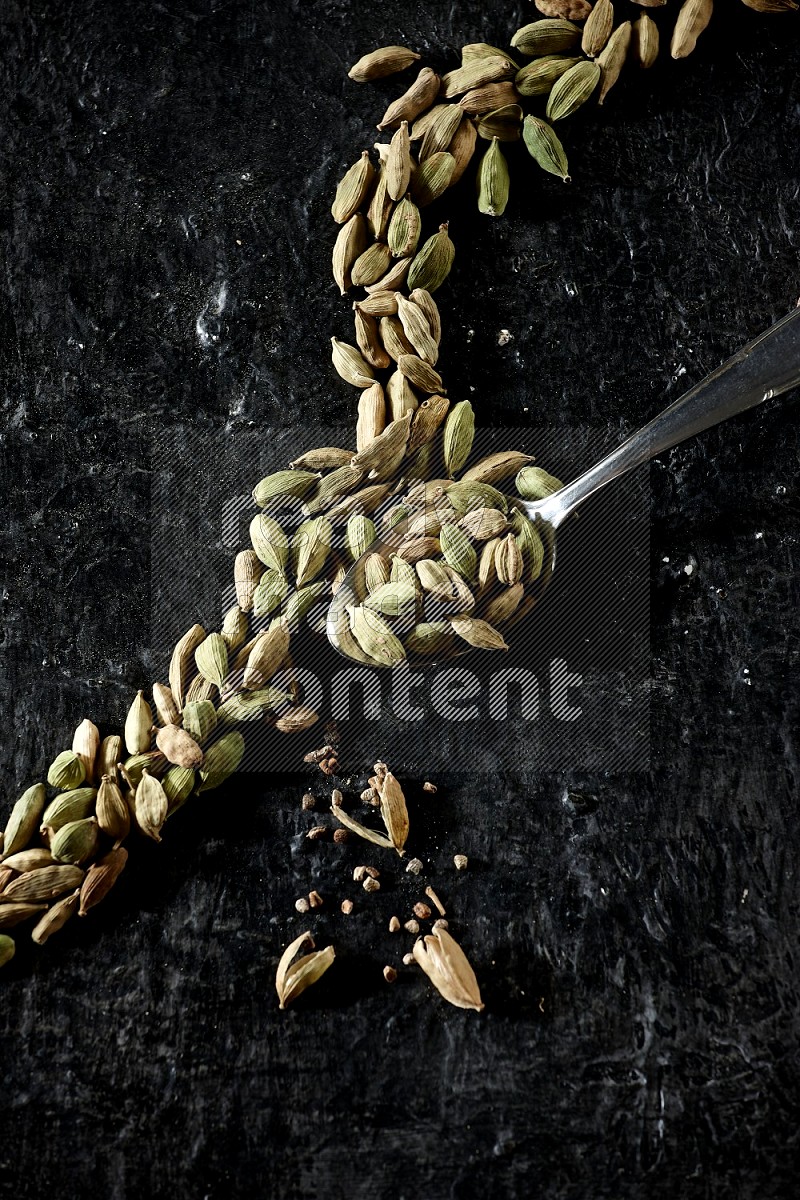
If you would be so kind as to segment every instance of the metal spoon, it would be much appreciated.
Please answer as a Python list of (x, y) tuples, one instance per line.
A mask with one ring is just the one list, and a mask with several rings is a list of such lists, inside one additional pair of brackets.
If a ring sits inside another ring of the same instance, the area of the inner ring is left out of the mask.
[[(555, 566), (557, 530), (589, 495), (681, 442), (800, 384), (800, 308), (795, 309), (753, 340), (599, 462), (558, 491), (535, 503), (514, 499), (513, 504), (534, 522), (546, 550), (542, 570), (536, 586), (539, 592), (548, 584)], [(342, 655), (361, 662), (380, 665), (362, 651), (350, 630), (348, 607), (359, 603), (357, 585), (367, 555), (378, 552), (386, 558), (396, 551), (399, 534), (395, 532), (375, 541), (347, 573), (329, 606), (326, 629), (329, 641)], [(434, 663), (435, 656), (423, 661)]]

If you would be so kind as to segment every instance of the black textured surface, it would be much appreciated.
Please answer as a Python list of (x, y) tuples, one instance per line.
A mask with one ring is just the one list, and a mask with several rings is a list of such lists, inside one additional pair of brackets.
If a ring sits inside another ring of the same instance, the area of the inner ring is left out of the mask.
[[(361, 850), (305, 843), (297, 776), (244, 780), (186, 810), (159, 846), (139, 846), (113, 898), (40, 952), (23, 946), (2, 980), (0, 1196), (144, 1197), (474, 1197), (784, 1197), (794, 1194), (798, 1112), (797, 834), (797, 398), (774, 404), (671, 454), (652, 468), (652, 772), (599, 778), (487, 770), (478, 747), (433, 801), (410, 789), (418, 843), (480, 977), (488, 1009), (482, 1016), (449, 1009), (412, 973), (387, 990), (379, 970), (399, 954), (384, 921), (418, 887), (386, 870), (384, 891), (346, 922), (334, 909)], [(349, 332), (349, 314), (329, 280), (330, 192), (363, 144), (395, 84), (359, 87), (345, 80), (346, 66), (375, 42), (407, 41), (439, 62), (465, 40), (503, 41), (532, 7), (520, 4), (244, 3), (99, 4), (7, 3), (0, 19), (3, 188), (0, 366), (2, 370), (3, 604), (0, 783), (6, 802), (42, 769), (81, 716), (111, 724), (155, 670), (148, 646), (150, 430), (275, 428), (352, 419), (353, 395), (330, 371), (326, 339)], [(727, 0), (692, 58), (619, 85), (602, 112), (574, 122), (566, 135), (574, 183), (566, 190), (515, 155), (515, 191), (505, 220), (491, 224), (474, 214), (468, 184), (446, 204), (460, 256), (441, 298), (446, 330), (442, 363), (454, 396), (470, 388), (484, 422), (594, 424), (620, 436), (796, 302), (799, 20), (758, 16)], [(278, 1013), (272, 983), (278, 947), (303, 926), (291, 902), (314, 883), (330, 901), (316, 925), (341, 956), (327, 982), (288, 1013)], [(402, 773), (404, 748), (386, 738), (378, 748)], [(470, 854), (473, 869), (458, 877), (449, 865), (454, 848)]]

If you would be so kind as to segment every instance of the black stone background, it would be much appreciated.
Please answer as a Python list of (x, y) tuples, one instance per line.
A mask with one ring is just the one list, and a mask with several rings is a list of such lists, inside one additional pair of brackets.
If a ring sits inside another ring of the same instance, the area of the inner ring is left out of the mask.
[[(336, 899), (360, 849), (322, 854), (303, 841), (299, 775), (239, 781), (192, 806), (158, 846), (138, 846), (113, 898), (40, 952), (24, 945), (3, 975), (0, 1195), (18, 1197), (550, 1197), (786, 1197), (796, 1193), (798, 1089), (797, 862), (797, 397), (773, 403), (666, 456), (652, 468), (652, 772), (624, 777), (483, 770), (479, 745), (433, 801), (409, 787), (418, 838), (481, 981), (488, 1009), (481, 1017), (449, 1008), (411, 971), (388, 991), (379, 968), (399, 954), (383, 923), (414, 891), (389, 869), (376, 903), (345, 922), (332, 902), (314, 927), (337, 942), (339, 961), (325, 982), (287, 1014), (278, 1012), (272, 983), (278, 947), (304, 926), (291, 902), (313, 883)], [(344, 77), (350, 62), (377, 42), (407, 41), (444, 66), (465, 40), (503, 41), (533, 10), (528, 3), (217, 2), (111, 3), (7, 2), (0, 17), (2, 180), (3, 613), (0, 783), (6, 802), (40, 773), (82, 716), (118, 722), (133, 690), (159, 673), (148, 652), (151, 430), (284, 429), (314, 419), (349, 422), (354, 398), (328, 367), (327, 337), (348, 332), (349, 314), (328, 278), (330, 193), (397, 84), (357, 87)], [(447, 331), (442, 363), (454, 395), (474, 386), (486, 420), (596, 425), (620, 437), (792, 305), (798, 296), (798, 19), (760, 16), (724, 0), (694, 57), (620, 84), (605, 107), (565, 129), (574, 182), (566, 189), (514, 155), (515, 191), (504, 221), (479, 219), (466, 184), (448, 208), (460, 257), (440, 298)], [(454, 848), (470, 854), (473, 869), (457, 877), (449, 865)], [(402, 774), (403, 746), (380, 745)]]

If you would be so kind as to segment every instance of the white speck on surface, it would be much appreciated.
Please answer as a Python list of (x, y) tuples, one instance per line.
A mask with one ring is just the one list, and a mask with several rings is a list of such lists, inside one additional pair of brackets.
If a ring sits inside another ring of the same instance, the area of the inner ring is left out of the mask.
[(684, 572), (687, 576), (691, 576), (693, 573), (694, 567), (692, 563), (688, 563), (683, 568)]
[(755, 535), (756, 540), (762, 540), (764, 535), (762, 531), (757, 531)]
[(670, 561), (670, 557), (668, 556), (663, 556), (662, 561), (663, 563), (668, 564)]
[(741, 903), (745, 902), (749, 894), (749, 888), (744, 888), (741, 899)]
[(497, 344), (500, 346), (506, 346), (513, 338), (513, 336), (508, 329), (500, 329), (497, 339)]

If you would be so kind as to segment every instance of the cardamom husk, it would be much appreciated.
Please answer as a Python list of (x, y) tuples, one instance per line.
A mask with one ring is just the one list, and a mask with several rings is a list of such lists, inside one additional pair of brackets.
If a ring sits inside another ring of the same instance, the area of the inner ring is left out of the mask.
[(281, 957), (276, 974), (276, 989), (278, 994), (280, 1009), (284, 1009), (297, 998), (310, 986), (317, 982), (332, 964), (335, 958), (335, 951), (332, 945), (323, 950), (307, 954), (292, 964), (292, 960), (304, 943), (315, 945), (311, 933), (305, 932), (292, 942)]
[(457, 1007), (481, 1012), (485, 1008), (474, 971), (460, 946), (443, 927), (439, 927), (434, 933), (418, 939), (413, 948), (414, 958), (445, 1000)]

